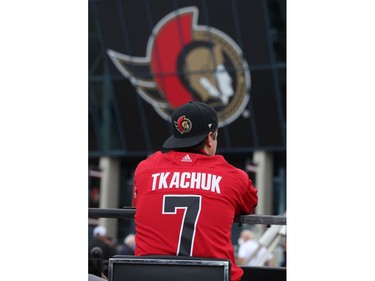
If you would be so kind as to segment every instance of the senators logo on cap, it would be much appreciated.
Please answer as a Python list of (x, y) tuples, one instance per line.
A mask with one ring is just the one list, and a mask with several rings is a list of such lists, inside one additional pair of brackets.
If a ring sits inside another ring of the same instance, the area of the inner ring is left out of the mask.
[(178, 118), (177, 122), (175, 121), (174, 120), (174, 124), (176, 128), (181, 134), (188, 133), (192, 128), (192, 124), (191, 120), (190, 120), (184, 116), (182, 116)]
[[(109, 49), (107, 52), (114, 64), (123, 75), (129, 79), (141, 97), (153, 106), (156, 112), (168, 122), (172, 113), (176, 108), (190, 101), (197, 101), (205, 103), (214, 108), (218, 115), (219, 127), (227, 125), (237, 119), (244, 111), (249, 101), (250, 79), (249, 67), (238, 45), (227, 35), (213, 27), (198, 24), (198, 15), (199, 11), (197, 7), (185, 7), (172, 12), (162, 18), (155, 26), (148, 41), (145, 57), (135, 57), (123, 54)], [(178, 126), (179, 132), (186, 132), (187, 128), (182, 127), (183, 121)]]

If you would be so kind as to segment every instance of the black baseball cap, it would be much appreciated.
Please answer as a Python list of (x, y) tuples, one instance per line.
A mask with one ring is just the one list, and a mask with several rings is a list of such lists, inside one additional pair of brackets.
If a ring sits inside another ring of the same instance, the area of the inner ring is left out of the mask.
[(215, 131), (218, 126), (218, 120), (216, 111), (212, 107), (205, 103), (201, 102), (191, 101), (179, 107), (172, 113), (171, 120), (172, 132), (174, 133), (163, 143), (163, 148), (167, 149), (193, 147), (203, 141), (209, 132)]

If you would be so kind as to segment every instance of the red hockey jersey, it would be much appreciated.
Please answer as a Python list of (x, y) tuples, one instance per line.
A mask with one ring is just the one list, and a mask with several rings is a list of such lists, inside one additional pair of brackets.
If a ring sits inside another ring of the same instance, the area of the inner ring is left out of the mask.
[(231, 280), (239, 280), (243, 274), (243, 270), (235, 265), (234, 252), (231, 240), (231, 233), (233, 220), (236, 215), (252, 213), (258, 201), (257, 192), (247, 174), (231, 165), (220, 155), (209, 156), (201, 153), (171, 151), (166, 153), (156, 152), (138, 165), (134, 177), (134, 183), (133, 204), (136, 208), (135, 220), (136, 230), (136, 242), (135, 255), (177, 255), (228, 259), (232, 262)]

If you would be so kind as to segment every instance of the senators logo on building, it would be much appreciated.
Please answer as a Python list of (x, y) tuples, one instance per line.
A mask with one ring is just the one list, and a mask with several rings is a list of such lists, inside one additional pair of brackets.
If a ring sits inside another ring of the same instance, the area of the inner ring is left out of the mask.
[(187, 7), (172, 12), (160, 20), (153, 30), (148, 41), (145, 57), (135, 57), (120, 53), (110, 49), (107, 51), (114, 64), (122, 74), (130, 80), (140, 96), (146, 101), (151, 104), (161, 117), (168, 121), (173, 110), (177, 107), (189, 101), (194, 100), (204, 102), (215, 108), (218, 114), (219, 122), (219, 128), (234, 121), (244, 110), (249, 100), (250, 80), (250, 72), (241, 50), (231, 38), (222, 32), (212, 27), (197, 24), (199, 10), (195, 7)]

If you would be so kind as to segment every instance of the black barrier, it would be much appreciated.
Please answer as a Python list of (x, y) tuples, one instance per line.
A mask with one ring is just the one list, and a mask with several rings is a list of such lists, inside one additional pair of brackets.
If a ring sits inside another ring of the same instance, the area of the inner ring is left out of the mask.
[(157, 281), (173, 281), (177, 280), (182, 281), (213, 281), (230, 281), (230, 261), (226, 259), (191, 257), (154, 255), (152, 256), (140, 256), (118, 255), (110, 259), (109, 260), (109, 280), (114, 281), (121, 281), (125, 280), (140, 281), (150, 280)]
[[(111, 208), (89, 208), (88, 214), (90, 218), (108, 218), (125, 219), (129, 219), (133, 218), (135, 213), (136, 209), (131, 207), (125, 207), (121, 209)], [(242, 215), (235, 218), (234, 223), (252, 224), (278, 225), (286, 225), (286, 217), (269, 215)]]
[(275, 267), (257, 266), (259, 267), (253, 266), (244, 266), (240, 267), (244, 270), (244, 274), (241, 279), (241, 281), (273, 281), (271, 280), (278, 281), (286, 281), (286, 267)]

